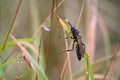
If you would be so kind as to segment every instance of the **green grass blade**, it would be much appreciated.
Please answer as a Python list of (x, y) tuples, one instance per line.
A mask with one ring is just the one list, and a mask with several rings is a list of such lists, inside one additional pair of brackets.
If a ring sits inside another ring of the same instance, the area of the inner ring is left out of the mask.
[[(5, 49), (9, 48), (17, 44), (13, 41), (8, 41), (6, 44), (6, 45)], [(20, 38), (22, 39), (17, 39), (17, 40), (29, 42), (33, 42), (34, 41), (30, 38)], [(0, 44), (0, 54), (1, 56), (3, 44)]]
[(40, 77), (40, 80), (48, 80), (43, 68), (42, 67), (39, 63), (39, 66), (37, 62), (26, 50), (25, 54), (26, 53), (30, 61), (30, 63), (31, 61), (34, 66)]
[(86, 80), (89, 80), (89, 76), (91, 80), (94, 80), (94, 76), (92, 72), (92, 68), (89, 61), (88, 56), (85, 52), (84, 57), (84, 58), (86, 65), (86, 71), (87, 77), (86, 75)]

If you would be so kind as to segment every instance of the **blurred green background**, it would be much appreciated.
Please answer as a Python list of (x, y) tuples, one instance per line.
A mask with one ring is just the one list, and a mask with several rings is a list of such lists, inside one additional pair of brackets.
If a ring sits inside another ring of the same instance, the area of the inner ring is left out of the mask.
[[(60, 73), (63, 67), (66, 58), (66, 54), (64, 53), (60, 55), (57, 55), (58, 52), (65, 50), (65, 43), (64, 39), (61, 39), (57, 36), (64, 36), (64, 35), (63, 31), (58, 22), (56, 17), (57, 13), (55, 12), (53, 15), (53, 25), (51, 28), (50, 32), (43, 29), (38, 30), (42, 23), (43, 24), (50, 26), (49, 18), (47, 18), (50, 13), (51, 13), (52, 5), (54, 0), (22, 0), (22, 3), (18, 12), (17, 17), (13, 26), (12, 35), (13, 35), (17, 38), (32, 38), (35, 33), (37, 32), (33, 39), (35, 40), (34, 45), (38, 47), (40, 43), (41, 47), (41, 51), (40, 51), (43, 56), (43, 67), (49, 80), (56, 80), (60, 79)], [(87, 52), (90, 57), (90, 61), (94, 66), (95, 80), (103, 80), (100, 78), (96, 76), (98, 75), (104, 75), (110, 59), (109, 56), (111, 56), (113, 52), (114, 48), (116, 44), (120, 38), (120, 0), (86, 0), (84, 6), (79, 25), (77, 28), (79, 30), (82, 37), (83, 42), (85, 43)], [(4, 71), (1, 80), (15, 80), (15, 77), (18, 76), (21, 78), (17, 80), (32, 80), (33, 74), (34, 74), (30, 68), (22, 58), (19, 53), (20, 53), (20, 50), (16, 48), (18, 47), (14, 45), (14, 47), (4, 50), (3, 54), (0, 61), (4, 61), (8, 56), (8, 59), (11, 58), (15, 57), (19, 58), (16, 61), (12, 62), (5, 67), (3, 71)], [(17, 7), (19, 0), (0, 0), (0, 43), (2, 44), (8, 31), (9, 27), (11, 23)], [(65, 17), (66, 18), (70, 21), (72, 25), (76, 26), (77, 24), (78, 19), (80, 15), (80, 12), (82, 8), (82, 4), (84, 0), (64, 0), (62, 4), (58, 7), (58, 14)], [(70, 59), (72, 72), (75, 77), (73, 80), (83, 80), (79, 77), (81, 77), (80, 71), (83, 69), (84, 61), (78, 61), (76, 55), (75, 51), (70, 52)], [(120, 56), (118, 55), (116, 62), (116, 63), (113, 76), (115, 80), (119, 80), (120, 78), (120, 71), (118, 71), (120, 66)], [(88, 45), (91, 38), (94, 38), (93, 45)], [(66, 79), (61, 79), (65, 80), (70, 77), (69, 76), (68, 74), (63, 76), (67, 76)], [(18, 63), (19, 59), (22, 60), (22, 63)], [(89, 52), (92, 46), (93, 50), (93, 51)], [(62, 0), (58, 0), (58, 5), (61, 1)], [(68, 43), (71, 43), (71, 40), (68, 40)], [(9, 54), (12, 54), (10, 58), (9, 56)], [(45, 19), (49, 20), (45, 22)], [(92, 24), (95, 27), (91, 27)], [(9, 40), (11, 40), (10, 37)], [(54, 7), (56, 6), (55, 4)], [(76, 72), (79, 71), (78, 73)]]

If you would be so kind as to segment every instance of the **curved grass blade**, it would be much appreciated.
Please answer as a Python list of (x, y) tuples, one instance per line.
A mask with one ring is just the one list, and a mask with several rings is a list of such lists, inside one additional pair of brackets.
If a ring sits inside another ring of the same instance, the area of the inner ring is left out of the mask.
[(58, 20), (62, 26), (63, 28), (70, 37), (73, 37), (70, 26), (68, 26), (66, 22), (65, 23), (65, 19), (64, 21), (60, 16), (58, 16)]
[[(29, 54), (32, 54), (28, 52), (25, 48), (26, 47), (23, 47), (21, 43), (19, 42), (21, 41), (17, 41), (15, 37), (11, 35), (11, 37), (20, 49), (22, 52), (21, 54), (23, 55), (23, 58), (32, 70), (34, 72), (36, 80), (38, 80), (38, 77), (40, 77), (40, 79), (39, 80), (48, 80), (48, 79), (45, 73), (43, 68), (42, 68), (40, 64), (36, 63), (38, 62), (33, 58), (34, 57)], [(39, 75), (40, 76), (38, 76), (38, 75)]]
[[(5, 49), (13, 46), (17, 44), (13, 41), (8, 41), (6, 44), (6, 45)], [(34, 41), (30, 38), (22, 38), (17, 40), (29, 42), (33, 42)], [(3, 44), (0, 44), (0, 54), (1, 56)]]

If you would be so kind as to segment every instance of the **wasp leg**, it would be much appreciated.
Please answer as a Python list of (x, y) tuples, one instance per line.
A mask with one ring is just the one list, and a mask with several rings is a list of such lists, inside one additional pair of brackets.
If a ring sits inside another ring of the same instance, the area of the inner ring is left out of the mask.
[(74, 49), (74, 42), (72, 45), (72, 49), (66, 50), (59, 53), (58, 54), (64, 53), (67, 52), (75, 50)]
[(72, 38), (68, 36), (67, 37), (63, 37), (59, 36), (59, 38), (66, 39)]

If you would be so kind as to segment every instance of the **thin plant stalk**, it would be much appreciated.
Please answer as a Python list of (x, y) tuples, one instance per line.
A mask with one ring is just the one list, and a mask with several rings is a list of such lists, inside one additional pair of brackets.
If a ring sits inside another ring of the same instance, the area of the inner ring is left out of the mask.
[[(6, 37), (3, 44), (2, 51), (4, 50), (8, 39), (11, 32), (13, 28), (13, 26), (15, 22), (17, 15), (21, 5), (22, 1), (23, 0), (19, 0), (19, 2), (16, 10), (11, 23), (8, 30)], [(0, 55), (1, 56), (2, 56), (2, 52)]]
[(62, 80), (63, 79), (63, 75), (64, 75), (67, 64), (67, 59), (66, 59), (62, 68), (60, 75), (60, 79)]
[[(72, 72), (71, 67), (70, 54), (69, 53), (71, 52), (66, 52), (67, 56), (68, 63), (68, 67), (70, 78), (70, 80), (74, 80), (72, 78)], [(67, 39), (65, 39), (66, 50), (68, 50), (68, 48)], [(64, 35), (65, 37), (67, 36), (65, 35)]]
[[(58, 66), (59, 74), (58, 73), (59, 77), (59, 80), (62, 80), (61, 76), (60, 67), (60, 60), (57, 55), (58, 62)], [(58, 17), (58, 0), (56, 0), (56, 14)], [(57, 34), (59, 37), (60, 33), (60, 26), (57, 24), (58, 27), (57, 28), (58, 33)], [(60, 47), (60, 40), (58, 36), (58, 50)]]
[(66, 71), (62, 79), (62, 80), (66, 80), (67, 78), (68, 69), (66, 69)]
[[(46, 72), (47, 74), (48, 63), (49, 51), (50, 43), (51, 33), (49, 33), (48, 36), (47, 46), (46, 55)], [(54, 0), (52, 0), (52, 5), (50, 18), (50, 30), (52, 30), (53, 23), (53, 19), (54, 7)]]
[(80, 23), (81, 18), (85, 5), (84, 7), (85, 3), (85, 0), (83, 0), (82, 5), (80, 10), (80, 14), (78, 18), (76, 27), (77, 29)]
[(113, 71), (115, 64), (115, 63), (117, 56), (118, 51), (120, 48), (120, 39), (116, 46), (114, 50), (113, 54), (109, 67), (108, 67), (105, 75), (103, 79), (104, 80), (109, 79), (107, 80), (111, 80)]

